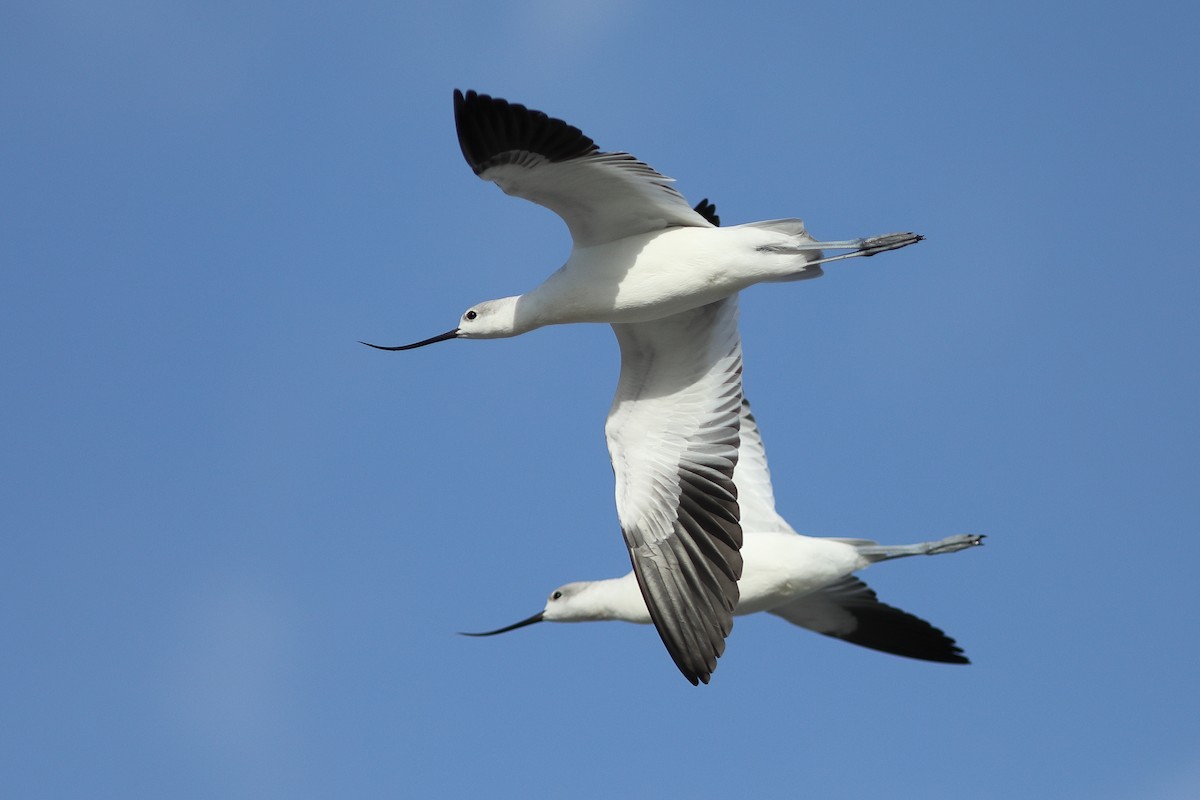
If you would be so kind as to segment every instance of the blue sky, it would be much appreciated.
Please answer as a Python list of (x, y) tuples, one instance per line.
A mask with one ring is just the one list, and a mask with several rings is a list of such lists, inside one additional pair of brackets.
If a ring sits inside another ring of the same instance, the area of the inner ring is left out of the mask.
[[(546, 3), (8, 3), (0, 13), (0, 340), (5, 375), (0, 426), (0, 720), (0, 795), (27, 798), (92, 797), (787, 796), (1191, 798), (1200, 793), (1195, 570), (1200, 509), (1195, 241), (1198, 124), (1193, 5), (777, 3)], [(549, 328), (510, 341), (452, 342), (409, 353), (371, 352), (356, 340), (404, 343), (448, 329), (471, 302), (529, 290), (566, 258), (570, 240), (557, 217), (478, 181), (462, 161), (452, 127), (453, 88), (489, 92), (572, 121), (607, 149), (627, 149), (674, 178), (689, 199), (712, 198), (726, 223), (799, 215), (827, 239), (913, 229), (929, 238), (915, 249), (833, 266), (820, 281), (755, 287), (742, 295), (745, 383), (768, 445), (781, 510), (801, 532), (905, 542), (980, 531), (985, 549), (876, 566), (864, 576), (884, 599), (954, 635), (975, 663), (961, 668), (907, 661), (821, 638), (769, 617), (739, 619), (711, 686), (692, 688), (676, 672), (652, 629), (624, 624), (541, 625), (490, 640), (456, 637), (529, 616), (559, 583), (626, 572), (602, 430), (619, 362), (606, 326)]]

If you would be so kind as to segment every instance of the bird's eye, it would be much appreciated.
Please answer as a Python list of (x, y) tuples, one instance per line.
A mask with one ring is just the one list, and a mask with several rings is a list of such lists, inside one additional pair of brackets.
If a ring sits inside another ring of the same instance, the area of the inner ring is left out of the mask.
[(562, 596), (562, 592), (557, 590), (552, 593), (550, 600), (559, 600)]
[(465, 315), (466, 320), (475, 320), (479, 314), (474, 310), (469, 310)]

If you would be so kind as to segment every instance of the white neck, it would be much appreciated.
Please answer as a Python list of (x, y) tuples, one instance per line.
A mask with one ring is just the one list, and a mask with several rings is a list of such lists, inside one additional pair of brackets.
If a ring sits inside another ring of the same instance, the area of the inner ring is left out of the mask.
[(634, 574), (631, 572), (622, 577), (591, 582), (578, 598), (585, 601), (589, 610), (593, 612), (595, 616), (589, 616), (589, 620), (617, 620), (649, 625), (651, 619)]

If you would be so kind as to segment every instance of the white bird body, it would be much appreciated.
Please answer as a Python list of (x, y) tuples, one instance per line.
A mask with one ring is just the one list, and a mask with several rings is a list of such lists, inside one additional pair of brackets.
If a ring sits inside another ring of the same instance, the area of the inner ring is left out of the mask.
[[(738, 583), (740, 597), (733, 614), (740, 616), (771, 610), (820, 590), (869, 565), (870, 561), (859, 555), (854, 546), (834, 539), (803, 536), (799, 534), (743, 530), (742, 576)], [(553, 592), (543, 612), (544, 621), (566, 622), (621, 621), (649, 625), (651, 618), (633, 571), (617, 578), (566, 584)]]
[(743, 578), (739, 583), (741, 598), (734, 615), (742, 615), (771, 610), (820, 590), (865, 567), (870, 563), (853, 545), (832, 539), (812, 537), (791, 533), (756, 532), (743, 536)]
[[(621, 376), (605, 429), (616, 480), (616, 505), (644, 606), (677, 666), (692, 684), (708, 680), (723, 649), (738, 598), (742, 535), (732, 476), (737, 461), (741, 378), (740, 340), (737, 331), (736, 293), (755, 283), (816, 277), (822, 263), (898, 249), (923, 238), (910, 233), (834, 242), (815, 242), (798, 219), (774, 220), (722, 228), (706, 200), (693, 209), (667, 178), (626, 152), (600, 152), (591, 139), (563, 121), (498, 98), (455, 91), (456, 130), (464, 157), (477, 176), (512, 194), (557, 212), (571, 231), (573, 246), (568, 262), (528, 293), (480, 302), (463, 313), (456, 328), (417, 343), (379, 349), (406, 350), (449, 339), (511, 337), (547, 325), (582, 322), (611, 323), (622, 351)], [(632, 602), (614, 595), (614, 609), (629, 611)], [(825, 258), (822, 248), (850, 251)]]
[[(823, 271), (809, 263), (821, 257), (821, 250), (798, 249), (812, 240), (803, 231), (801, 220), (794, 220), (796, 232), (790, 234), (752, 224), (725, 228), (677, 227), (636, 235), (596, 245), (575, 246), (568, 261), (530, 293), (506, 299), (516, 305), (513, 335), (547, 325), (580, 322), (635, 323), (655, 320), (703, 306), (729, 296), (759, 282), (793, 280), (820, 276)], [(477, 338), (476, 327), (467, 319), (459, 326), (461, 338)]]
[[(804, 536), (800, 534), (743, 530), (742, 576), (738, 583), (740, 597), (733, 614), (739, 616), (778, 609), (829, 587), (878, 560), (863, 556), (857, 546), (842, 539)], [(559, 622), (620, 621), (649, 625), (651, 618), (632, 571), (618, 578), (570, 583), (556, 589), (543, 612), (543, 620)], [(905, 553), (901, 555), (940, 554), (980, 544), (978, 536), (967, 535), (933, 543), (902, 546), (937, 550), (929, 553)]]

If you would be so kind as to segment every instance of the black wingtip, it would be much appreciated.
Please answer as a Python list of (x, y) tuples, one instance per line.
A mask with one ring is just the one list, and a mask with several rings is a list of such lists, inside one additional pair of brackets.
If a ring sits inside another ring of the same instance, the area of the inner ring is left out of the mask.
[(463, 91), (454, 89), (454, 111), (459, 143), (465, 159), (477, 175), (491, 167), (516, 161), (524, 154), (533, 154), (554, 163), (587, 155), (598, 150), (594, 142), (577, 128), (542, 112), (471, 90)]
[(905, 657), (929, 662), (966, 665), (971, 663), (957, 642), (940, 629), (916, 616), (881, 603), (868, 609), (853, 609), (860, 627), (855, 632), (838, 638), (864, 647)]

